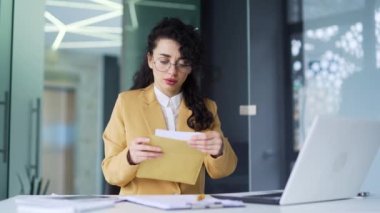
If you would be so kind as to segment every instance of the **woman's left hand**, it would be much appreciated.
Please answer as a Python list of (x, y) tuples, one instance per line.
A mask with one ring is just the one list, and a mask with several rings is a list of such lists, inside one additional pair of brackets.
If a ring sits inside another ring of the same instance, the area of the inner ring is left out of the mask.
[(213, 157), (217, 157), (223, 154), (223, 142), (220, 133), (216, 131), (207, 131), (209, 132), (200, 133), (193, 136), (192, 137), (187, 143), (192, 147), (202, 152), (207, 153), (213, 156)]

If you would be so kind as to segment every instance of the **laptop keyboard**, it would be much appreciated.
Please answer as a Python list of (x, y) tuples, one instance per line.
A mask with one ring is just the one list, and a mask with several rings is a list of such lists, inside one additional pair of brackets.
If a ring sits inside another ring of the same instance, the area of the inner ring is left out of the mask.
[(244, 197), (248, 197), (246, 198), (253, 197), (269, 197), (267, 198), (274, 197), (280, 197), (282, 196), (282, 192), (275, 192), (277, 193), (262, 194), (255, 195), (251, 195), (243, 196)]
[(273, 192), (275, 193), (261, 194), (254, 195), (238, 196), (218, 195), (213, 195), (213, 197), (221, 199), (225, 199), (238, 200), (242, 201), (246, 203), (254, 203), (269, 204), (273, 204), (278, 205), (280, 201), (282, 194), (282, 192)]

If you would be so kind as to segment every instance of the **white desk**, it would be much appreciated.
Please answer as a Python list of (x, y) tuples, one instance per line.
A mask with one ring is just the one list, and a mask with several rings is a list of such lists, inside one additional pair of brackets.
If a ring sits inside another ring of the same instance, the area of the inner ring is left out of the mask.
[[(209, 209), (195, 210), (166, 211), (126, 202), (118, 203), (115, 207), (101, 210), (93, 211), (91, 212), (106, 213), (115, 213), (136, 212), (140, 213), (161, 212), (177, 212), (186, 213), (190, 212), (195, 213), (215, 213), (219, 212), (244, 213), (250, 212), (267, 213), (323, 213), (327, 212), (332, 213), (361, 213), (365, 212), (370, 213), (375, 213), (380, 212), (380, 196), (371, 196), (367, 198), (357, 198), (345, 200), (298, 205), (282, 206), (277, 206), (257, 204), (246, 204), (246, 207), (240, 208)], [(9, 213), (17, 213), (16, 205), (13, 198), (11, 198), (0, 202), (0, 212)]]

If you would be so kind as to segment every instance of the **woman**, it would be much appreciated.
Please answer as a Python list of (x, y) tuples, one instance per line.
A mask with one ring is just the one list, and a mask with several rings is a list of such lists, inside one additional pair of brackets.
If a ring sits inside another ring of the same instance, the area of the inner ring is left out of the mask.
[[(147, 55), (140, 69), (135, 75), (132, 90), (119, 94), (112, 115), (103, 135), (105, 146), (105, 158), (102, 163), (102, 169), (107, 182), (121, 187), (120, 194), (195, 194), (204, 192), (205, 169), (211, 178), (220, 178), (230, 175), (235, 169), (237, 162), (237, 158), (228, 141), (223, 135), (221, 130), (215, 102), (201, 97), (196, 84), (195, 76), (200, 70), (202, 49), (200, 37), (194, 27), (186, 25), (176, 18), (165, 18), (153, 28), (148, 37)], [(136, 174), (140, 163), (146, 160), (153, 160), (164, 155), (160, 147), (149, 145), (149, 136), (154, 134), (155, 129), (166, 129), (180, 131), (202, 132), (187, 141), (188, 145), (202, 152), (207, 154), (203, 162), (202, 168), (195, 185), (160, 180), (137, 178)]]

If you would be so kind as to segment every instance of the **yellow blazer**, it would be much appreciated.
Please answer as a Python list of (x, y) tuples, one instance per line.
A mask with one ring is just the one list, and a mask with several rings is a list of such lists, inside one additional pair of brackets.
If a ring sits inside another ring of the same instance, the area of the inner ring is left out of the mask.
[[(135, 137), (147, 137), (154, 134), (155, 129), (167, 129), (166, 124), (161, 107), (156, 98), (154, 93), (153, 84), (145, 88), (120, 93), (114, 107), (111, 117), (103, 135), (105, 150), (105, 157), (102, 163), (102, 168), (106, 181), (111, 184), (121, 187), (120, 191), (120, 195), (135, 194), (191, 194), (204, 193), (205, 177), (205, 168), (211, 178), (221, 178), (229, 175), (235, 170), (237, 162), (237, 158), (227, 139), (223, 136), (215, 102), (210, 100), (206, 100), (206, 105), (214, 116), (214, 123), (209, 130), (217, 131), (222, 135), (224, 148), (222, 156), (214, 158), (209, 155), (206, 156), (200, 173), (195, 185), (190, 185), (182, 183), (149, 179), (137, 178), (136, 175), (139, 165), (130, 165), (127, 160), (128, 145)], [(185, 105), (183, 99), (179, 108), (176, 130), (181, 131), (195, 131), (187, 125), (187, 120), (192, 112)]]

